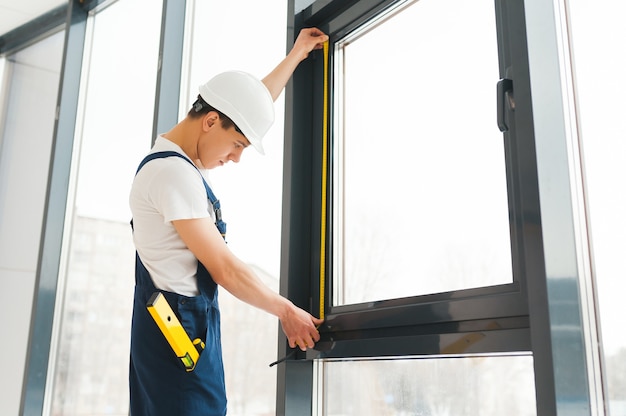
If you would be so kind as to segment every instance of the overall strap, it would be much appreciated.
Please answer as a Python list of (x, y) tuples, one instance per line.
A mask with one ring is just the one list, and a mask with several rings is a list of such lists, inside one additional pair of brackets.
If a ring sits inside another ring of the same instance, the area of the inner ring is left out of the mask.
[(178, 152), (172, 151), (162, 151), (150, 154), (145, 157), (140, 164), (136, 172), (136, 175), (145, 164), (152, 160), (159, 158), (173, 157), (179, 157), (187, 162), (197, 170), (203, 182), (207, 195), (215, 214), (216, 221), (215, 223), (223, 238), (225, 238), (226, 232), (226, 224), (222, 219), (221, 208), (219, 200), (215, 196), (201, 173), (192, 161)]

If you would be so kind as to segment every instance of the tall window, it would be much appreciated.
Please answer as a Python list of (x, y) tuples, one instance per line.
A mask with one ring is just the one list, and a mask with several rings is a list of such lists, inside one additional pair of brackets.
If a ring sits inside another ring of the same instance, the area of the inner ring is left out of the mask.
[(335, 97), (334, 200), (334, 304), (339, 305), (445, 292), (513, 282), (512, 273), (504, 146), (495, 119), (494, 89), (498, 76), (498, 47), (493, 3), (483, 2), (421, 0), (405, 2), (355, 30), (335, 43)]
[[(421, 0), (400, 2), (337, 40), (334, 45), (334, 89), (332, 136), (333, 307), (508, 284), (513, 280), (504, 140), (496, 122), (495, 85), (499, 78), (498, 44), (495, 12), (493, 3)], [(323, 361), (317, 366), (323, 385), (319, 415), (374, 413), (379, 414), (534, 414), (533, 358), (528, 354), (454, 358), (398, 357), (386, 360)], [(455, 340), (435, 336), (419, 341), (422, 348), (449, 354), (464, 354), (482, 342), (482, 334), (470, 334)], [(436, 319), (451, 319), (466, 311), (444, 308)], [(493, 384), (506, 373), (512, 382), (497, 389)]]
[[(534, 414), (535, 377), (529, 323), (528, 286), (542, 279), (543, 262), (538, 208), (527, 53), (522, 3), (419, 0), (374, 0), (365, 2), (315, 2), (294, 18), (295, 26), (318, 25), (330, 35), (328, 63), (318, 54), (294, 87), (290, 143), (294, 160), (290, 167), (289, 228), (284, 234), (291, 248), (286, 270), (290, 276), (310, 275), (310, 282), (291, 277), (283, 289), (301, 303), (319, 301), (320, 312), (325, 314), (319, 353), (305, 356), (321, 358), (311, 365), (287, 363), (284, 375), (286, 394), (285, 406), (307, 386), (298, 379), (309, 377), (318, 384), (312, 396), (314, 414), (362, 413), (365, 408), (381, 414), (471, 414), (467, 409), (489, 415), (516, 412), (520, 403), (531, 403), (526, 414)], [(515, 383), (524, 384), (523, 389), (502, 385), (486, 391), (464, 389), (458, 386), (490, 384), (515, 367)], [(496, 405), (491, 399), (473, 401), (472, 395), (505, 398)], [(515, 98), (506, 86), (514, 82), (517, 88)], [(436, 392), (444, 392), (436, 401), (429, 398)], [(313, 235), (302, 241), (309, 227)]]
[[(129, 221), (131, 217), (128, 201), (130, 187), (138, 162), (150, 150), (162, 4), (149, 0), (125, 0), (113, 4), (90, 18), (89, 24), (92, 35), (88, 37), (83, 74), (82, 107), (75, 147), (75, 197), (69, 203), (68, 212), (71, 216), (71, 236), (65, 248), (68, 255), (61, 323), (55, 368), (51, 411), (53, 415), (69, 414), (76, 415), (106, 414), (124, 416), (128, 415), (128, 371), (131, 317), (134, 280), (134, 251)], [(141, 30), (136, 30), (140, 19)]]
[(593, 260), (602, 331), (602, 346), (605, 358), (609, 408), (612, 415), (626, 415), (626, 335), (623, 330), (623, 278), (626, 274), (626, 266), (623, 255), (626, 251), (626, 242), (623, 237), (626, 232), (626, 194), (623, 190), (626, 182), (626, 143), (622, 123), (607, 122), (607, 120), (619, 120), (623, 112), (622, 98), (626, 93), (625, 84), (613, 82), (612, 69), (626, 66), (626, 52), (619, 45), (626, 36), (626, 29), (618, 22), (626, 13), (626, 5), (618, 0), (603, 1), (601, 7), (583, 2), (569, 1), (577, 92), (580, 130), (584, 155), (589, 217), (593, 242)]
[(28, 333), (31, 321), (33, 289), (35, 285), (52, 143), (54, 134), (55, 115), (63, 51), (63, 41), (65, 32), (61, 31), (13, 54), (0, 59), (0, 283), (7, 289), (0, 292), (0, 312), (5, 318), (5, 330), (10, 336), (2, 337), (6, 344), (2, 350), (14, 352), (0, 356), (0, 367), (6, 376), (0, 383), (0, 414), (18, 414), (23, 375), (26, 362)]

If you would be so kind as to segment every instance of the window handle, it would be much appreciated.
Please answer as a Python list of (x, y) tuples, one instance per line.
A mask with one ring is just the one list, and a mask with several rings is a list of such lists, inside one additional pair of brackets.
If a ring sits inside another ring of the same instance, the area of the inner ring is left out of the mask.
[(505, 132), (509, 130), (509, 126), (506, 124), (505, 117), (507, 111), (515, 109), (515, 104), (513, 96), (513, 80), (505, 78), (497, 82), (497, 123), (501, 132)]

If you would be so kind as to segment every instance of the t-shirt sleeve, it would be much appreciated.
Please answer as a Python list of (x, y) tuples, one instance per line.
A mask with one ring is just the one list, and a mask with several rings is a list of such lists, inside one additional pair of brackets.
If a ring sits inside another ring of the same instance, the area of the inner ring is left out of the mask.
[(202, 218), (211, 217), (207, 195), (200, 173), (186, 161), (176, 158), (171, 158), (162, 161), (149, 186), (148, 194), (154, 205), (161, 213), (166, 223), (174, 220)]

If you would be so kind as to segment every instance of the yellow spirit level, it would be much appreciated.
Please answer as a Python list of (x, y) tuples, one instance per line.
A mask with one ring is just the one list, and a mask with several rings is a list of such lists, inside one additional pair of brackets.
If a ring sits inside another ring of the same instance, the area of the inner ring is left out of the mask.
[(193, 371), (199, 357), (199, 353), (204, 347), (203, 342), (199, 339), (192, 341), (171, 308), (164, 295), (160, 292), (155, 292), (150, 298), (147, 304), (147, 309), (163, 334), (177, 357), (181, 360), (187, 372)]

